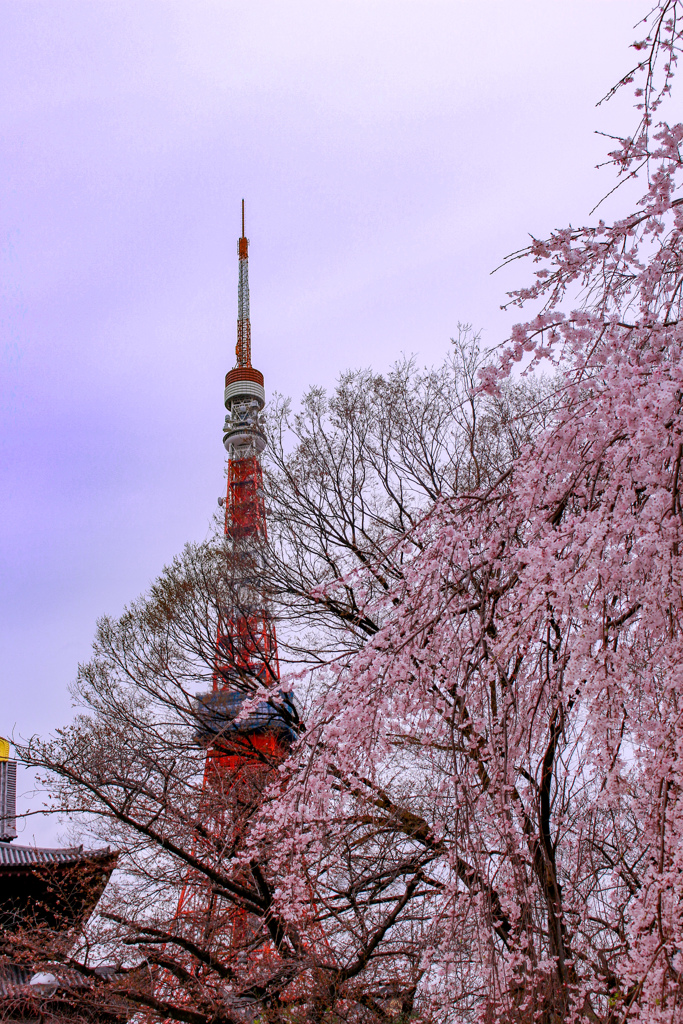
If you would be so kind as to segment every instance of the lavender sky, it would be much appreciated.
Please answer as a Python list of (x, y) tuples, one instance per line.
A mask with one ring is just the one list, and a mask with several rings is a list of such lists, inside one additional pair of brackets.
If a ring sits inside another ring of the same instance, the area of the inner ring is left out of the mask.
[[(2, 585), (0, 734), (45, 732), (70, 719), (69, 683), (89, 649), (98, 615), (115, 614), (144, 589), (185, 541), (206, 537), (224, 482), (221, 436), (223, 376), (233, 363), (240, 199), (247, 203), (254, 363), (265, 372), (267, 390), (297, 396), (310, 384), (332, 385), (338, 372), (353, 365), (385, 367), (403, 351), (428, 364), (441, 360), (460, 320), (482, 328), (487, 346), (502, 341), (515, 317), (499, 311), (506, 289), (529, 279), (530, 266), (490, 275), (503, 256), (557, 225), (585, 222), (594, 203), (613, 184), (608, 172), (593, 170), (608, 148), (594, 130), (614, 131), (628, 123), (630, 101), (596, 110), (595, 103), (628, 66), (632, 27), (648, 6), (631, 0), (446, 0), (291, 0), (206, 3), (138, 0), (0, 0), (0, 240)], [(20, 842), (48, 834), (30, 824)]]

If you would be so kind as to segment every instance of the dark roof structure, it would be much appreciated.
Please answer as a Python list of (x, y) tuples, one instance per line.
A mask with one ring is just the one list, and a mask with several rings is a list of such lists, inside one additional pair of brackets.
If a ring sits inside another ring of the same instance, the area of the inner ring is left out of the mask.
[(107, 849), (86, 852), (82, 847), (55, 849), (11, 845), (3, 843), (0, 847), (0, 928), (12, 931), (18, 928), (46, 927), (59, 931), (68, 930), (81, 924), (88, 918), (101, 896), (117, 861), (117, 854)]
[(30, 866), (70, 862), (76, 862), (83, 854), (83, 846), (62, 848), (41, 848), (33, 846), (26, 846), (12, 845), (8, 844), (0, 844), (0, 867), (4, 865), (23, 865)]
[(0, 965), (0, 1019), (25, 1024), (111, 1024), (124, 1024), (130, 1017), (130, 1010), (123, 1000), (114, 998), (109, 995), (104, 999), (98, 997), (98, 987), (104, 985), (115, 973), (109, 968), (96, 969), (89, 978), (74, 970), (56, 964), (48, 971), (35, 972), (30, 969), (12, 964)]
[(52, 849), (0, 843), (0, 1016), (3, 1020), (29, 1022), (49, 1019), (56, 1024), (78, 1020), (88, 1024), (122, 1024), (127, 1016), (123, 1006), (118, 1013), (109, 1006), (99, 1005), (95, 994), (100, 978), (88, 978), (58, 963), (38, 971), (31, 966), (32, 956), (26, 961), (24, 939), (40, 948), (42, 939), (76, 930), (85, 923), (97, 904), (116, 865), (118, 854), (107, 849), (91, 851), (78, 847)]
[[(108, 967), (85, 975), (52, 961), (48, 952), (52, 940), (57, 937), (64, 949), (71, 945), (70, 934), (83, 926), (93, 912), (117, 863), (118, 853), (109, 849), (86, 850), (82, 847), (48, 848), (15, 845), (12, 840), (16, 835), (15, 785), (16, 763), (8, 760), (8, 743), (0, 738), (0, 765), (3, 769), (0, 790), (0, 1020), (34, 1022), (48, 1019), (53, 1022), (78, 1020), (95, 1024), (122, 1024), (127, 1015), (122, 1005), (112, 1010), (99, 1002), (96, 995), (98, 986), (106, 981)], [(33, 965), (43, 962), (42, 970)]]

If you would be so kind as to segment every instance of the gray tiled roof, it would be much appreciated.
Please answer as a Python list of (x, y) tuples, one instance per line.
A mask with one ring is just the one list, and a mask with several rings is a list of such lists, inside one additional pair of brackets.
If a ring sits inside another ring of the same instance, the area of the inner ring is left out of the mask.
[[(11, 964), (0, 965), (0, 997), (41, 997), (39, 993), (31, 987), (30, 982), (36, 971), (32, 968)], [(76, 970), (57, 963), (47, 965), (41, 973), (52, 973), (61, 991), (88, 988), (92, 986), (92, 978), (87, 977)], [(101, 966), (94, 969), (94, 974), (100, 978), (107, 980), (118, 972), (113, 966)], [(3, 1009), (0, 1003), (0, 1014)]]
[(28, 987), (32, 971), (13, 964), (8, 964), (0, 967), (0, 997), (15, 996), (20, 990), (31, 991)]
[(77, 863), (82, 860), (106, 856), (110, 853), (109, 848), (91, 851), (84, 851), (83, 846), (67, 848), (40, 848), (32, 846), (20, 846), (8, 843), (0, 843), (0, 866), (33, 866), (46, 864), (69, 863)]

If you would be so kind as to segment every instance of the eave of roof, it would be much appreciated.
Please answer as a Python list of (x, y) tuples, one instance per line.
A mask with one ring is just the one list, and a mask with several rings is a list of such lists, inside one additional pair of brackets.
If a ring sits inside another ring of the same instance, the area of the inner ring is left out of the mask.
[(108, 847), (97, 850), (87, 851), (82, 846), (67, 848), (41, 848), (30, 846), (20, 846), (8, 843), (0, 843), (0, 872), (4, 868), (15, 868), (62, 864), (67, 865), (108, 859), (112, 854)]

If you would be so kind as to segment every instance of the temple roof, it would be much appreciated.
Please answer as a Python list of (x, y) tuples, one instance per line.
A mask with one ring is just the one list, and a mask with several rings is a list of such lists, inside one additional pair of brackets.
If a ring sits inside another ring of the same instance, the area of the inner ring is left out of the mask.
[(108, 848), (91, 851), (78, 847), (55, 849), (13, 845), (2, 843), (0, 847), (0, 926), (11, 931), (21, 927), (46, 927), (60, 931), (82, 924), (94, 909), (116, 865), (118, 854)]
[[(83, 846), (64, 848), (41, 848), (30, 846), (22, 846), (6, 843), (0, 843), (0, 872), (4, 866), (67, 863), (75, 863), (92, 854), (84, 854)], [(94, 851), (100, 854), (106, 851)], [(110, 853), (107, 847), (106, 853)]]
[(3, 962), (0, 966), (0, 1019), (30, 1024), (72, 1022), (76, 1021), (80, 1024), (124, 1024), (131, 1016), (130, 1009), (122, 998), (101, 995), (98, 991), (98, 984), (118, 975), (113, 967), (95, 968), (93, 974), (87, 977), (75, 970), (58, 963), (50, 964), (37, 973), (31, 968)]

